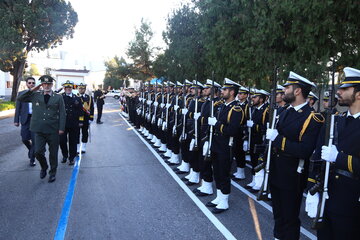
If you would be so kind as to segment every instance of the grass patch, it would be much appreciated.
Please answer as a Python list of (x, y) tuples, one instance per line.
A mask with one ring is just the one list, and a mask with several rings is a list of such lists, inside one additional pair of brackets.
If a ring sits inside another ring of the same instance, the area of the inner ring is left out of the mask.
[(7, 101), (0, 101), (0, 111), (6, 111), (4, 110), (14, 109), (15, 107), (15, 102)]

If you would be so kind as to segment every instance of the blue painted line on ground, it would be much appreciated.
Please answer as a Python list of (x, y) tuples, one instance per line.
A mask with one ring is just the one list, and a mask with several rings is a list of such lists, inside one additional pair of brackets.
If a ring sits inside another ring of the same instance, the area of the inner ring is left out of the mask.
[(58, 224), (56, 232), (54, 238), (54, 240), (63, 240), (65, 237), (66, 230), (67, 226), (73, 198), (74, 193), (78, 174), (80, 166), (81, 160), (81, 153), (76, 159), (74, 167), (68, 188), (68, 191), (66, 195), (61, 214)]

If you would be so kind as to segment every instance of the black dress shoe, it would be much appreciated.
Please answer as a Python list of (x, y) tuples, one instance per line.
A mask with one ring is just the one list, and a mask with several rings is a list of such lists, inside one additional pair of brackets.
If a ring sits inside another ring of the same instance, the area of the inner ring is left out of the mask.
[(175, 173), (178, 174), (186, 174), (189, 172), (179, 170), (175, 170)]
[(50, 175), (48, 181), (50, 183), (55, 181), (56, 179), (55, 175)]
[(201, 191), (196, 188), (191, 191), (196, 194), (197, 193)]
[(219, 214), (229, 209), (222, 209), (214, 208), (212, 211), (212, 213), (217, 214)]
[(67, 158), (65, 157), (64, 156), (61, 162), (62, 163), (66, 163), (67, 162)]
[(198, 184), (199, 183), (196, 183), (188, 181), (186, 184), (186, 185), (191, 186)]
[(47, 173), (46, 171), (48, 170), (41, 170), (40, 173), (40, 178), (42, 179), (46, 177)]
[(217, 205), (213, 203), (211, 201), (205, 204), (207, 207), (216, 207)]
[(188, 181), (188, 179), (184, 177), (182, 177), (181, 180), (186, 181)]
[(75, 163), (75, 161), (74, 160), (70, 160), (69, 163), (69, 165), (74, 165)]
[(201, 197), (213, 195), (211, 194), (204, 193), (200, 191), (199, 191), (195, 193), (195, 195)]
[(99, 121), (100, 122), (95, 122), (98, 124), (103, 124), (103, 122)]
[(247, 189), (252, 189), (252, 187), (245, 185), (244, 188)]
[(35, 161), (30, 161), (29, 166), (33, 167), (36, 166), (36, 165)]

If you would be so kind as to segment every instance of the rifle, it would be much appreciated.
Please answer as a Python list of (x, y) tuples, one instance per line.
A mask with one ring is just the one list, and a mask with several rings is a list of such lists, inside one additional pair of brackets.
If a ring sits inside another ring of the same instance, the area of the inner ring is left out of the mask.
[(177, 108), (178, 104), (178, 97), (179, 95), (177, 87), (178, 86), (177, 84), (177, 80), (175, 83), (175, 90), (176, 94), (175, 99), (175, 104), (174, 108), (175, 112), (174, 126), (172, 134), (173, 134), (173, 137), (176, 137), (177, 133), (177, 126), (178, 110)]
[[(167, 85), (167, 99), (166, 104), (169, 104), (170, 98), (170, 90), (169, 83), (170, 85), (170, 81), (168, 78)], [(164, 128), (165, 132), (168, 128), (168, 123), (169, 107), (166, 106), (166, 113), (165, 120), (166, 118), (165, 125), (165, 130)]]
[[(181, 137), (181, 141), (185, 141), (186, 137), (186, 114), (183, 114), (182, 132)], [(184, 97), (183, 98), (183, 109), (187, 108), (186, 107), (187, 96), (186, 87), (186, 79), (184, 79), (183, 84), (183, 93)]]
[[(249, 84), (249, 96), (248, 94), (249, 98), (248, 102), (249, 110), (249, 120), (252, 120), (252, 115), (251, 100), (251, 89)], [(251, 127), (248, 127), (248, 146), (247, 151), (250, 151), (251, 135)]]
[[(195, 123), (194, 129), (194, 133), (195, 141), (193, 151), (198, 151), (198, 123), (197, 119), (194, 119), (194, 125)], [(195, 110), (194, 115), (198, 112), (198, 97), (199, 93), (198, 89), (199, 90), (197, 78), (197, 74), (195, 74), (196, 90), (195, 106)]]
[(148, 104), (149, 113), (147, 114), (149, 114), (148, 121), (149, 122), (151, 123), (151, 95), (150, 84), (150, 80), (148, 83), (148, 100), (150, 104)]
[(157, 98), (157, 81), (156, 79), (155, 88), (155, 96), (154, 103), (156, 102), (157, 104), (154, 104), (154, 109), (153, 119), (151, 121), (152, 124), (156, 124), (156, 117), (158, 103)]
[(141, 84), (142, 88), (141, 86), (142, 90), (142, 111), (141, 115), (144, 119), (145, 115), (145, 100), (144, 102), (145, 98), (144, 85), (145, 84)]
[[(318, 229), (322, 227), (324, 222), (323, 222), (325, 203), (329, 197), (328, 192), (328, 181), (330, 169), (330, 162), (326, 161), (325, 165), (325, 169), (322, 189), (316, 185), (308, 191), (313, 195), (317, 192), (322, 192), (321, 198), (318, 205), (317, 214), (313, 222), (312, 227), (314, 229)], [(329, 108), (325, 110), (327, 111), (325, 122), (326, 126), (325, 139), (325, 145), (330, 147), (333, 145), (334, 133), (335, 117), (333, 113), (334, 102), (335, 94), (335, 70), (336, 72), (335, 63), (335, 58), (333, 58), (332, 70), (332, 78)]]
[[(214, 70), (212, 73), (212, 86), (211, 90), (210, 105), (210, 117), (213, 118), (214, 116), (214, 97), (215, 93), (214, 84), (214, 79), (215, 75), (214, 74)], [(213, 134), (213, 127), (211, 124), (209, 131), (208, 136), (209, 134), (209, 141), (208, 145), (204, 159), (205, 160), (209, 160), (211, 155), (210, 151), (212, 142)]]
[[(270, 165), (271, 157), (272, 141), (269, 140), (267, 148), (267, 154), (264, 177), (262, 185), (257, 197), (257, 200), (269, 200), (268, 196), (269, 192), (269, 177)], [(274, 129), (276, 124), (277, 116), (276, 99), (277, 79), (278, 71), (278, 67), (275, 67), (273, 81), (270, 103), (269, 108), (269, 115), (270, 125), (268, 122), (268, 127), (271, 126), (271, 129)]]

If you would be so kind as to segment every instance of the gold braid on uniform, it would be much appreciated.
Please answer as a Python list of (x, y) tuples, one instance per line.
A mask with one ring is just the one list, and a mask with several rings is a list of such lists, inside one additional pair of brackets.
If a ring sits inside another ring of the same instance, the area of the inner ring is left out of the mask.
[(302, 137), (308, 127), (310, 123), (311, 119), (313, 119), (317, 122), (322, 123), (324, 123), (325, 120), (323, 116), (319, 113), (311, 112), (307, 119), (306, 119), (304, 123), (301, 131), (299, 137), (299, 141), (303, 140), (302, 139)]

